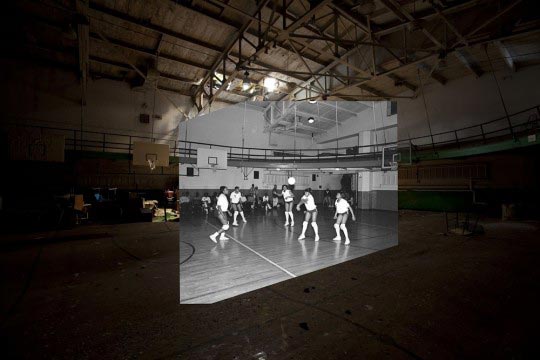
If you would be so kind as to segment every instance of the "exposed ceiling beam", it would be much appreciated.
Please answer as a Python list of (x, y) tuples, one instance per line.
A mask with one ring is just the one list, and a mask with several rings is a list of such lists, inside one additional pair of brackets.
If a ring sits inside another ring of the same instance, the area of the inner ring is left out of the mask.
[[(469, 39), (474, 35), (479, 32), (479, 31), (492, 23), (500, 17), (504, 15), (512, 9), (517, 5), (523, 1), (521, 0), (516, 0), (511, 3), (501, 10), (499, 11), (487, 20), (466, 35), (465, 36), (466, 39)], [(462, 42), (463, 41), (459, 40), (451, 47), (455, 47), (458, 45), (462, 43)]]
[[(362, 44), (358, 44), (351, 49), (347, 51), (339, 57), (334, 57), (334, 61), (320, 69), (316, 70), (316, 72), (321, 73), (328, 71), (335, 67), (339, 63), (345, 64), (347, 67), (348, 62), (343, 61), (356, 51), (357, 51)], [(369, 27), (356, 18), (349, 16), (348, 11), (342, 7), (332, 3), (330, 6), (339, 12), (350, 21), (364, 30), (369, 35)], [(387, 76), (393, 80), (396, 85), (401, 84), (414, 91), (416, 91), (417, 87), (401, 78), (396, 75), (390, 74)], [(398, 57), (387, 47), (381, 44), (376, 38), (372, 38), (372, 42), (385, 48), (394, 57), (403, 64), (403, 60)], [(379, 91), (376, 91), (375, 95), (380, 97), (389, 98), (390, 96)], [(308, 85), (316, 77), (312, 77), (307, 81), (300, 85), (304, 86)], [(352, 68), (362, 74), (366, 74), (366, 71), (356, 68)], [(361, 86), (359, 87), (369, 92), (370, 88), (366, 86)], [(358, 86), (356, 84), (352, 87)], [(385, 76), (383, 72), (382, 76)]]
[[(414, 92), (416, 92), (417, 88), (417, 86), (408, 81), (401, 77), (395, 74), (387, 74), (389, 75), (385, 75), (394, 81), (394, 86), (397, 87), (403, 86), (410, 90)], [(379, 71), (384, 72), (384, 68), (378, 67)]]
[[(433, 55), (427, 55), (416, 60), (405, 64), (400, 65), (391, 69), (387, 70), (378, 76), (387, 76), (396, 72), (412, 65), (415, 65), (425, 61), (433, 58)], [(340, 94), (340, 90), (341, 91), (355, 87), (361, 85), (371, 80), (365, 80), (348, 85), (341, 86), (336, 88), (331, 91), (329, 95)], [(396, 98), (396, 96), (392, 96), (392, 98)]]
[[(134, 71), (129, 65), (124, 62), (120, 62), (99, 57), (95, 56), (90, 56), (89, 60), (94, 63), (98, 63), (114, 67), (121, 69), (125, 71)], [(195, 84), (196, 82), (195, 80), (187, 78), (173, 74), (168, 74), (163, 72), (159, 72), (159, 77), (162, 78), (176, 81), (189, 84)]]
[[(348, 9), (336, 3), (331, 3), (329, 6), (336, 11), (343, 17), (361, 29), (365, 34), (369, 33), (368, 25), (366, 21), (358, 18)], [(375, 30), (377, 29), (373, 29), (371, 30)]]
[[(197, 105), (197, 99), (201, 94), (207, 82), (222, 63), (226, 61), (228, 55), (236, 43), (241, 40), (246, 30), (252, 23), (255, 19), (250, 19), (243, 24), (240, 29), (236, 30), (233, 37), (228, 42), (224, 50), (214, 62), (211, 68), (205, 76), (195, 91), (194, 101)], [(210, 95), (207, 105), (210, 105), (215, 97), (226, 88), (231, 81), (234, 80), (241, 69), (238, 66), (237, 69), (223, 81), (222, 85), (217, 89), (215, 93)], [(270, 0), (263, 0), (258, 3), (254, 14), (256, 15)], [(203, 109), (203, 105), (202, 103), (197, 106), (200, 113)], [(241, 50), (239, 56), (242, 57)]]
[[(264, 22), (266, 26), (272, 27), (277, 36), (270, 40), (269, 43), (281, 43), (290, 38), (294, 31), (299, 28), (304, 26), (307, 20), (311, 18), (314, 14), (322, 9), (331, 3), (331, 0), (323, 0), (316, 3), (308, 12), (297, 18), (293, 24), (288, 26), (286, 29), (281, 29), (271, 24)], [(328, 56), (331, 57), (336, 61), (335, 65), (330, 67), (325, 71), (331, 71), (338, 62), (352, 69), (364, 74), (364, 70), (357, 67), (332, 53), (324, 53)], [(212, 3), (222, 5), (244, 17), (254, 20), (259, 20), (255, 16), (247, 14), (242, 10), (216, 0), (208, 0)], [(321, 50), (312, 46), (312, 44), (304, 42), (299, 42), (299, 44), (303, 46), (302, 50), (309, 49), (315, 52), (317, 52)], [(307, 86), (311, 86), (314, 79), (313, 76), (308, 82), (304, 82), (298, 87), (302, 89)], [(252, 60), (258, 56), (259, 50), (255, 54), (249, 55)], [(308, 58), (305, 54), (302, 54), (303, 57)], [(321, 64), (320, 60), (315, 62)], [(324, 64), (323, 67), (327, 67)]]
[(441, 10), (440, 6), (438, 4), (432, 3), (432, 6), (438, 15), (452, 32), (455, 34), (462, 43), (468, 46), (468, 41), (462, 34), (449, 20), (444, 14)]
[(125, 21), (129, 23), (141, 26), (160, 34), (170, 36), (170, 37), (197, 45), (203, 48), (212, 50), (218, 52), (222, 52), (222, 48), (217, 45), (203, 41), (197, 38), (186, 35), (161, 26), (153, 24), (149, 21), (144, 21), (120, 11), (104, 6), (94, 1), (90, 1), (90, 9), (96, 12)]
[[(407, 20), (418, 25), (424, 34), (438, 49), (445, 50), (445, 46), (430, 32), (411, 14), (406, 10), (395, 0), (380, 0), (382, 4), (394, 13), (397, 17), (403, 16)], [(437, 81), (442, 84), (446, 83), (446, 79), (436, 72), (436, 66), (434, 66), (429, 73), (429, 77), (430, 76)], [(439, 16), (445, 16), (442, 12), (435, 10)]]
[[(186, 10), (191, 11), (199, 15), (204, 16), (215, 21), (228, 26), (235, 30), (239, 29), (242, 25), (242, 23), (231, 19), (215, 15), (208, 11), (199, 7), (194, 3), (190, 5), (186, 4), (180, 4), (173, 0), (172, 0), (177, 6)], [(274, 47), (290, 52), (290, 50), (283, 42), (272, 39), (271, 41)], [(221, 4), (224, 9), (226, 8), (232, 11), (236, 11), (241, 15), (249, 18), (253, 18), (252, 16), (240, 11), (237, 9), (227, 4), (222, 3)], [(308, 54), (303, 54), (303, 57), (315, 63), (322, 65), (325, 65), (316, 56), (312, 56)], [(251, 28), (247, 28), (245, 33), (257, 38), (259, 35), (257, 31)], [(266, 34), (273, 27), (268, 23), (261, 21), (267, 28)], [(215, 1), (208, 0), (215, 4), (220, 3), (219, 1)], [(280, 12), (282, 8), (276, 7), (276, 13), (279, 8)], [(293, 19), (290, 15), (286, 18)], [(267, 4), (267, 7), (271, 6)], [(280, 16), (281, 12), (278, 13)]]
[(411, 22), (417, 22), (419, 25), (421, 30), (427, 38), (431, 40), (438, 48), (443, 48), (443, 44), (420, 23), (416, 21), (418, 20), (406, 10), (395, 0), (378, 0), (390, 10), (403, 21), (407, 20)]
[(483, 71), (479, 65), (468, 51), (464, 49), (458, 49), (458, 50), (454, 52), (455, 56), (478, 78), (481, 77), (484, 72)]
[[(460, 49), (462, 50), (458, 50), (454, 53), (457, 58), (461, 62), (478, 78), (483, 74), (483, 71), (472, 55), (464, 49)], [(462, 44), (469, 46), (469, 42), (463, 35), (449, 20), (442, 12), (439, 4), (433, 3), (432, 2), (432, 6), (435, 10), (439, 16), (444, 22), (449, 29), (455, 34)]]
[[(310, 18), (305, 14), (299, 18), (295, 18), (293, 15), (287, 14), (286, 18), (295, 20), (292, 26), (287, 27), (286, 31), (276, 28), (271, 24), (265, 22), (265, 24), (268, 28), (272, 27), (278, 34), (278, 36), (271, 40), (275, 44), (280, 43), (283, 48), (283, 42), (289, 37), (294, 36), (293, 31), (300, 27), (306, 27), (305, 20)], [(209, 1), (217, 6), (225, 7), (253, 21), (261, 21), (254, 15), (245, 14), (247, 13), (234, 7), (216, 0), (211, 0)], [(333, 56), (335, 61), (331, 67), (325, 71), (330, 71), (339, 63), (351, 68), (356, 71), (363, 72), (363, 70), (358, 68), (351, 64), (343, 60), (339, 57)], [(304, 46), (301, 50), (297, 51), (294, 50), (294, 46), (285, 50), (296, 52), (300, 52), (301, 57), (304, 57), (313, 61), (314, 59), (311, 59), (301, 52), (303, 49), (310, 48), (316, 50), (308, 44), (304, 44)], [(310, 81), (305, 81), (299, 86), (300, 90), (307, 86), (311, 86), (312, 81), (320, 78), (315, 76), (310, 78)], [(330, 1), (322, 1), (317, 4), (317, 8), (322, 8), (327, 4), (332, 7), (336, 6)], [(400, 60), (390, 49), (387, 49), (393, 56)], [(342, 13), (348, 13), (343, 8), (338, 7)], [(330, 75), (338, 79), (340, 78), (339, 74)], [(285, 9), (279, 8), (282, 17)], [(312, 31), (317, 31), (317, 29), (308, 28)], [(255, 55), (250, 55), (253, 60)], [(327, 68), (327, 66), (323, 65), (323, 69)], [(224, 19), (215, 19), (219, 21)], [(407, 87), (411, 88), (413, 85)], [(302, 62), (306, 65), (305, 61)], [(378, 45), (384, 47), (384, 45)], [(316, 72), (322, 72), (321, 70)], [(366, 90), (365, 86), (363, 90)], [(319, 62), (315, 59), (319, 63)]]
[[(215, 96), (217, 96), (236, 76), (243, 67), (249, 63), (250, 59), (255, 58), (260, 54), (266, 51), (273, 41), (282, 41), (287, 38), (289, 34), (298, 28), (308, 19), (313, 16), (332, 0), (323, 0), (314, 6), (295, 22), (291, 24), (285, 29), (280, 31), (278, 35), (262, 46), (247, 58), (237, 64), (236, 70), (226, 80), (214, 94), (210, 96), (206, 105), (210, 104)], [(232, 48), (233, 45), (238, 41), (245, 30), (256, 18), (252, 18), (246, 22), (243, 28), (238, 31), (239, 36), (235, 37), (228, 47)], [(256, 13), (264, 6), (268, 3), (269, 0), (263, 0), (258, 4)], [(216, 61), (211, 72), (219, 65), (220, 61)], [(202, 86), (200, 86), (196, 93), (197, 95), (201, 93)], [(201, 106), (198, 111), (202, 111)], [(205, 83), (204, 79), (201, 85)]]
[(436, 70), (439, 64), (440, 60), (439, 58), (435, 63), (431, 66), (424, 62), (419, 63), (418, 66), (419, 69), (442, 85), (444, 85), (447, 83), (447, 79), (441, 75), (436, 72)]
[[(333, 23), (330, 20), (322, 29), (315, 25), (308, 23), (303, 24), (303, 28), (307, 29), (314, 34), (319, 35), (326, 35), (325, 30)], [(298, 16), (292, 13), (288, 8), (284, 9), (284, 8), (279, 6), (275, 1), (272, 5), (276, 5), (276, 12), (282, 17), (285, 13), (286, 18), (292, 21), (297, 21)], [(301, 54), (305, 48), (299, 50)], [(291, 34), (290, 37), (295, 37), (295, 34)], [(266, 6), (270, 8), (269, 4)], [(333, 40), (326, 40), (328, 41), (334, 41)], [(302, 55), (305, 56), (305, 54)]]
[[(111, 37), (107, 37), (108, 42), (125, 49), (130, 50), (146, 55), (153, 57), (157, 56), (157, 54), (153, 48), (147, 48), (139, 46), (117, 39)], [(188, 59), (182, 58), (172, 55), (161, 52), (159, 55), (160, 58), (179, 63), (200, 69), (209, 70), (210, 66), (199, 63)], [(91, 39), (102, 42), (105, 41), (96, 33), (94, 32), (90, 34)]]
[[(164, 34), (171, 38), (197, 45), (203, 48), (214, 51), (217, 53), (222, 53), (226, 50), (218, 45), (213, 44), (188, 36), (182, 34), (160, 26), (146, 22), (126, 14), (95, 3), (91, 3), (92, 10), (130, 23), (155, 32), (161, 35), (160, 38), (162, 40)], [(257, 65), (263, 67), (271, 66), (257, 60), (253, 60), (252, 62)], [(235, 58), (239, 58), (239, 54), (233, 51), (228, 54)], [(288, 76), (297, 80), (304, 81), (303, 78), (292, 75)], [(197, 63), (187, 60), (188, 62), (183, 62), (187, 65), (193, 66)], [(205, 67), (198, 67), (202, 69), (209, 70), (210, 66)], [(153, 53), (157, 54), (159, 50), (159, 47), (157, 51), (154, 49)], [(229, 25), (229, 22), (224, 22), (225, 20), (221, 19), (225, 24)], [(164, 57), (161, 53), (160, 57)], [(178, 6), (182, 7), (181, 5), (177, 4)]]
[(497, 47), (501, 54), (506, 64), (511, 71), (514, 72), (517, 70), (517, 66), (515, 61), (514, 60), (509, 48), (501, 41), (495, 41), (494, 44)]
[[(272, 72), (281, 73), (287, 75), (312, 75), (313, 73), (307, 71), (303, 71), (285, 70), (279, 68), (273, 67), (261, 68), (245, 67), (245, 70), (252, 71), (256, 71), (265, 73), (266, 72)], [(366, 79), (365, 77), (351, 76), (339, 74), (334, 74), (334, 76), (342, 79), (349, 80), (359, 80)], [(328, 76), (328, 74), (319, 73), (315, 73), (314, 75), (323, 77), (324, 76)]]
[[(491, 1), (492, 0), (471, 0), (456, 5), (444, 8), (441, 12), (442, 14), (447, 15), (454, 13), (460, 12), (483, 3)], [(408, 26), (414, 21), (410, 21), (402, 22), (401, 21), (397, 24), (388, 26), (380, 30), (376, 31), (374, 35), (378, 37), (388, 35), (395, 32), (399, 31), (403, 28)], [(435, 17), (439, 15), (437, 12), (432, 11), (431, 7), (429, 10), (423, 11), (415, 14), (415, 18), (418, 22), (418, 20), (425, 20), (423, 21), (431, 20)]]

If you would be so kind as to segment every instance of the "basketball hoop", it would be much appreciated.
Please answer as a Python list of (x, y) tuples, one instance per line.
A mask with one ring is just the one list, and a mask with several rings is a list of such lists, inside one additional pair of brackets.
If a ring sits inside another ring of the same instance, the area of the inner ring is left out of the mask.
[(150, 159), (147, 160), (150, 170), (152, 171), (154, 170), (156, 166), (155, 161), (156, 160)]
[(391, 163), (391, 167), (390, 167), (392, 171), (398, 170), (398, 162), (395, 162), (395, 161)]

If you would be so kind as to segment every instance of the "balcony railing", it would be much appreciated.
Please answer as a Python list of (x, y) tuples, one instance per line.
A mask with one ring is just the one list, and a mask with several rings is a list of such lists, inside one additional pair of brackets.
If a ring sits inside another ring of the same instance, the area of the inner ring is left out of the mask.
[(370, 160), (380, 158), (383, 147), (395, 146), (395, 143), (390, 143), (362, 146), (337, 147), (317, 149), (282, 149), (243, 147), (188, 141), (112, 133), (60, 128), (43, 126), (25, 125), (10, 125), (11, 127), (22, 128), (29, 131), (35, 131), (41, 134), (48, 134), (63, 135), (65, 139), (65, 148), (69, 151), (84, 151), (132, 154), (134, 142), (150, 142), (164, 144), (168, 144), (170, 148), (170, 156), (196, 159), (197, 153), (197, 148), (219, 149), (227, 152), (228, 160), (263, 162), (307, 162), (353, 160)]
[(513, 114), (480, 124), (442, 132), (401, 140), (396, 143), (387, 143), (374, 145), (307, 149), (280, 149), (232, 146), (154, 137), (91, 131), (40, 126), (11, 124), (10, 127), (23, 128), (29, 131), (35, 131), (42, 133), (64, 135), (66, 150), (77, 151), (109, 152), (114, 153), (132, 154), (133, 148), (133, 143), (138, 141), (168, 144), (170, 148), (170, 156), (182, 158), (195, 159), (197, 155), (197, 148), (206, 148), (223, 150), (227, 152), (228, 160), (263, 162), (308, 162), (354, 160), (367, 160), (380, 159), (382, 155), (382, 149), (390, 147), (397, 148), (401, 155), (401, 161), (410, 162), (418, 152), (436, 148), (473, 146), (482, 143), (492, 142), (511, 137), (516, 137), (539, 129), (540, 121), (540, 104)]
[(440, 132), (429, 135), (419, 136), (408, 139), (399, 140), (399, 144), (409, 144), (413, 147), (413, 151), (417, 151), (431, 148), (448, 146), (459, 147), (478, 144), (478, 142), (485, 143), (507, 137), (512, 137), (516, 138), (518, 135), (538, 129), (540, 124), (540, 104), (533, 107), (502, 117), (476, 125), (465, 127), (459, 129)]

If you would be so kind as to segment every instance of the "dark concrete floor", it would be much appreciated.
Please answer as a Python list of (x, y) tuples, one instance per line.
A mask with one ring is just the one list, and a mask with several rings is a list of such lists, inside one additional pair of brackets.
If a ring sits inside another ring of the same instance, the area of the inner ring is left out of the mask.
[(54, 234), (44, 234), (42, 239), (24, 236), (2, 240), (1, 252), (2, 315), (1, 332), (4, 358), (101, 358), (252, 359), (254, 354), (264, 351), (269, 359), (364, 359), (368, 358), (475, 359), (519, 359), (540, 358), (537, 343), (540, 296), (540, 233), (538, 224), (529, 222), (485, 223), (486, 234), (472, 238), (443, 235), (444, 219), (441, 214), (407, 212), (400, 215), (398, 246), (211, 305), (179, 305), (178, 272), (178, 225), (158, 223), (109, 226), (90, 226)]

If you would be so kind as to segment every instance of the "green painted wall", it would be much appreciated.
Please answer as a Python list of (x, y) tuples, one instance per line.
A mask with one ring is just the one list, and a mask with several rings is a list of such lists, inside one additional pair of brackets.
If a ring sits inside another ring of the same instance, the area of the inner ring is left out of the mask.
[[(421, 151), (412, 155), (413, 161), (421, 161), (445, 159), (457, 158), (471, 156), (479, 155), (521, 148), (540, 144), (540, 133), (537, 132), (534, 140), (528, 138), (528, 135), (516, 138), (516, 140), (512, 139), (485, 144), (460, 148), (456, 147), (451, 149), (443, 149), (435, 151), (429, 150)], [(402, 150), (402, 162), (409, 162), (410, 159), (408, 151)]]
[(468, 191), (441, 191), (431, 190), (427, 191), (419, 190), (400, 190), (398, 193), (398, 208), (401, 209), (422, 210), (431, 211), (461, 211), (468, 208), (472, 205), (472, 193)]

